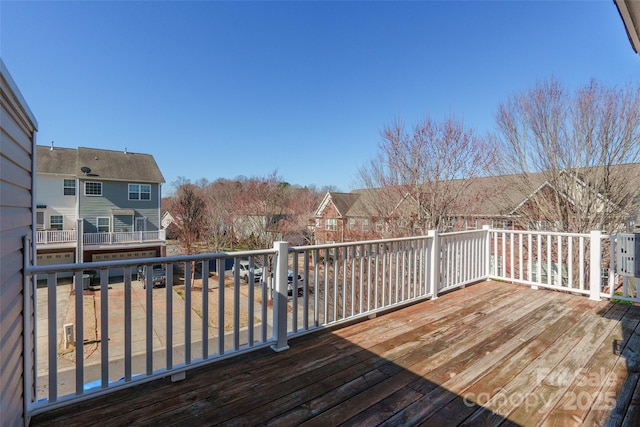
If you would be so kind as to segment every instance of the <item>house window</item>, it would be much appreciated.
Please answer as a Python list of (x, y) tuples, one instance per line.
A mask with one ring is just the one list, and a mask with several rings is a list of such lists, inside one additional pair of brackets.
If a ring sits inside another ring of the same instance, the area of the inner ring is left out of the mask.
[(64, 179), (63, 182), (63, 194), (66, 196), (75, 196), (76, 194), (76, 180), (74, 179)]
[(128, 187), (129, 200), (151, 200), (151, 185), (147, 184), (129, 184)]
[(354, 218), (349, 218), (348, 225), (348, 229), (351, 230), (355, 230), (356, 226), (356, 219)]
[(63, 230), (63, 216), (61, 215), (51, 215), (50, 218), (50, 229), (55, 230)]
[(362, 222), (362, 230), (364, 231), (368, 231), (370, 227), (369, 220), (370, 219), (362, 219), (361, 224)]
[(327, 219), (326, 222), (326, 228), (327, 230), (336, 231), (337, 229), (337, 219)]
[(36, 230), (40, 231), (44, 230), (45, 216), (44, 212), (42, 211), (37, 211), (36, 214)]
[(110, 218), (108, 217), (98, 217), (97, 220), (97, 231), (100, 232), (110, 232)]
[(320, 218), (316, 218), (316, 228), (322, 228), (322, 219)]
[(381, 233), (384, 231), (384, 223), (382, 220), (375, 222), (375, 228), (376, 232)]
[(100, 182), (85, 182), (85, 192), (84, 192), (86, 196), (102, 196), (102, 183)]

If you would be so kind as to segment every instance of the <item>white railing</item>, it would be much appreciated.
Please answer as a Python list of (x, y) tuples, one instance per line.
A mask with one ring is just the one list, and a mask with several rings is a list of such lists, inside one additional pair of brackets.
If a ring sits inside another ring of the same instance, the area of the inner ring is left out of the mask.
[(129, 243), (135, 243), (151, 241), (160, 241), (165, 240), (165, 230), (160, 230), (158, 231), (145, 231), (123, 232), (84, 233), (83, 240), (84, 245), (105, 245)]
[(36, 244), (45, 244), (68, 243), (74, 243), (77, 241), (77, 237), (76, 230), (48, 230), (44, 231), (36, 231)]
[(609, 254), (612, 238), (597, 231), (587, 234), (510, 230), (490, 230), (489, 265), (489, 277), (495, 279), (564, 291), (586, 295), (593, 299), (598, 299), (607, 296), (606, 291), (616, 280)]
[[(188, 370), (207, 363), (269, 346), (278, 352), (287, 349), (289, 338), (429, 298), (478, 281), (494, 279), (585, 294), (595, 299), (609, 295), (600, 280), (601, 267), (607, 263), (609, 237), (599, 233), (575, 234), (496, 230), (486, 229), (442, 234), (432, 231), (426, 236), (322, 245), (291, 247), (284, 242), (277, 242), (272, 249), (263, 250), (50, 266), (32, 266), (25, 257), (26, 289), (31, 288), (36, 299), (36, 339), (24, 353), (36, 355), (36, 395), (27, 399), (31, 414), (163, 376), (179, 379)], [(154, 264), (163, 264), (166, 287), (154, 290), (154, 274), (148, 273), (139, 281), (138, 266), (145, 265), (150, 273)], [(75, 283), (89, 289), (82, 292), (71, 291), (73, 284), (56, 279), (62, 273), (73, 273)], [(246, 282), (241, 279), (240, 271), (231, 267), (241, 260), (248, 260), (250, 276)], [(124, 271), (121, 279), (108, 277), (111, 270)], [(47, 279), (36, 286), (35, 277)], [(96, 272), (94, 279), (88, 270)]]

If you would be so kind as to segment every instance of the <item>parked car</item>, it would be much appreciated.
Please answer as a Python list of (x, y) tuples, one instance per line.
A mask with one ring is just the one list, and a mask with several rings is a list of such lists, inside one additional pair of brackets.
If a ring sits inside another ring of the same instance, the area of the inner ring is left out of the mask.
[[(293, 294), (294, 284), (294, 273), (292, 270), (288, 270), (288, 295), (292, 295)], [(297, 286), (297, 294), (298, 296), (302, 296), (304, 291), (304, 283), (300, 274), (298, 274), (297, 277), (296, 284), (297, 282), (296, 288)]]
[[(251, 270), (250, 269), (250, 265), (248, 260), (240, 260), (238, 264), (239, 274), (241, 279), (247, 282), (249, 281), (250, 274)], [(254, 281), (260, 281), (262, 278), (263, 271), (261, 267), (254, 265), (253, 268), (253, 275)], [(236, 263), (232, 267), (232, 271), (235, 275)]]
[[(293, 295), (294, 285), (294, 273), (292, 270), (288, 270), (288, 277), (287, 282), (288, 294), (289, 296)], [(297, 294), (298, 296), (302, 296), (304, 291), (304, 283), (300, 274), (298, 274), (296, 282)], [(275, 286), (275, 279), (273, 279), (270, 286)]]
[[(146, 278), (149, 271), (151, 271), (152, 283), (152, 287), (161, 287), (166, 286), (166, 270), (162, 264), (154, 264), (150, 266), (145, 265), (138, 267), (138, 280), (142, 282), (145, 289), (146, 287)], [(150, 269), (147, 267), (151, 267)]]

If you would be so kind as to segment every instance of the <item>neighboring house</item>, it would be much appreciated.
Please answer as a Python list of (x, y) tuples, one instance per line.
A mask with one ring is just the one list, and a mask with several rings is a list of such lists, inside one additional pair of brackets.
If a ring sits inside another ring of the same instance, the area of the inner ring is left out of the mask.
[(161, 226), (160, 208), (161, 188), (164, 179), (153, 157), (145, 154), (80, 147), (76, 149), (54, 147), (52, 142), (51, 146), (37, 146), (37, 159), (35, 188), (36, 208), (37, 263), (41, 265), (162, 256), (166, 251), (165, 233)]
[[(621, 212), (618, 223), (612, 224), (597, 223), (603, 229), (634, 231), (638, 224), (640, 202), (637, 198), (640, 191), (640, 163), (612, 166), (609, 177), (616, 184), (607, 190), (595, 189), (580, 172), (561, 172), (554, 186), (545, 173), (536, 173), (526, 176), (510, 175), (476, 178), (471, 181), (460, 180), (449, 183), (451, 189), (458, 185), (463, 186), (464, 191), (455, 191), (458, 196), (440, 223), (439, 231), (456, 231), (480, 228), (484, 225), (506, 229), (518, 228), (523, 229), (556, 230), (580, 228), (580, 224), (572, 223), (575, 212), (587, 203), (593, 217), (611, 218), (616, 216), (601, 213), (606, 210), (615, 212), (618, 208), (617, 202), (626, 197), (636, 200), (630, 212)], [(315, 212), (314, 242), (319, 244), (424, 234), (428, 231), (416, 217), (418, 203), (411, 194), (378, 189), (368, 189), (346, 193), (328, 192)], [(554, 202), (545, 210), (545, 200)], [(558, 213), (558, 206), (564, 211)]]

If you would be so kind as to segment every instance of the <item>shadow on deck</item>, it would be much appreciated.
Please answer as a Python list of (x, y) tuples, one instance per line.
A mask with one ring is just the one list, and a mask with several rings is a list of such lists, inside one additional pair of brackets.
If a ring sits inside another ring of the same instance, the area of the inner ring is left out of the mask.
[(189, 371), (185, 381), (171, 383), (168, 377), (37, 415), (31, 421), (31, 425), (180, 425), (360, 425), (591, 425), (604, 423), (638, 425), (640, 394), (638, 366), (640, 343), (640, 307), (591, 301), (584, 297), (497, 282), (485, 282), (346, 327), (316, 332), (290, 341), (290, 349), (279, 354), (265, 349)]

